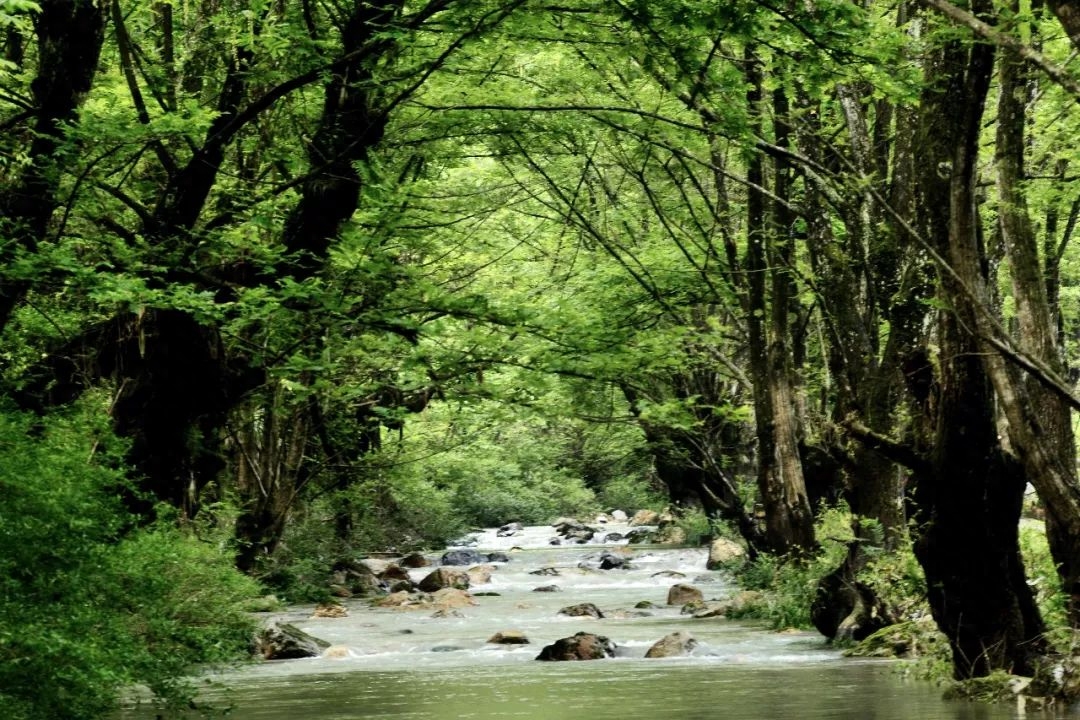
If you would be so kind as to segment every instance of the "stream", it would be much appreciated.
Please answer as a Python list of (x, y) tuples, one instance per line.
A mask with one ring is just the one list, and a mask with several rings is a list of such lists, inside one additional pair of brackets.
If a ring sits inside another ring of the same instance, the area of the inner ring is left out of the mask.
[[(753, 624), (719, 618), (695, 619), (666, 604), (669, 586), (682, 582), (701, 588), (707, 600), (722, 600), (737, 591), (723, 572), (705, 571), (707, 549), (630, 545), (631, 569), (598, 570), (600, 553), (622, 543), (550, 546), (553, 528), (536, 525), (512, 537), (497, 537), (494, 529), (475, 533), (476, 550), (507, 552), (511, 562), (497, 563), (490, 582), (470, 588), (473, 593), (499, 593), (474, 597), (477, 604), (437, 618), (433, 609), (371, 608), (365, 600), (344, 600), (348, 618), (311, 618), (312, 607), (298, 607), (277, 616), (336, 646), (321, 658), (254, 663), (207, 677), (201, 700), (219, 708), (230, 708), (233, 720), (272, 720), (381, 718), (419, 720), (454, 718), (544, 720), (587, 718), (591, 720), (731, 718), (741, 720), (1008, 720), (1025, 717), (1066, 717), (1016, 708), (942, 700), (940, 688), (903, 679), (891, 661), (849, 659), (827, 646), (817, 633), (771, 632)], [(541, 647), (583, 630), (609, 637), (617, 646), (615, 658), (588, 662), (536, 662)], [(688, 657), (645, 659), (651, 644), (674, 630), (688, 631), (699, 643)], [(560, 608), (584, 602), (595, 603), (606, 616), (600, 619), (559, 615)], [(496, 631), (522, 631), (530, 645), (493, 645), (486, 642)], [(140, 720), (156, 717), (146, 704), (125, 709), (119, 719)], [(610, 523), (598, 535), (628, 530), (625, 524)], [(412, 580), (421, 580), (432, 568), (409, 570)], [(529, 574), (542, 568), (556, 568), (558, 576)], [(535, 587), (557, 584), (558, 592), (535, 592)], [(638, 602), (651, 601), (656, 607), (635, 611)]]

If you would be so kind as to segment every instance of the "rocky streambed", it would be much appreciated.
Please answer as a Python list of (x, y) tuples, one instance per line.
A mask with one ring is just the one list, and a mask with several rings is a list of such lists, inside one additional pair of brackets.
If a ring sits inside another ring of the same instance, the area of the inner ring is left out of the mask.
[[(232, 718), (274, 720), (304, 718), (624, 718), (629, 713), (651, 718), (728, 717), (776, 720), (780, 718), (1012, 718), (1011, 710), (945, 702), (936, 688), (904, 683), (886, 662), (844, 659), (815, 633), (770, 631), (724, 617), (727, 606), (740, 598), (724, 570), (708, 570), (708, 549), (629, 543), (626, 536), (639, 527), (656, 539), (655, 528), (608, 517), (588, 539), (570, 526), (511, 527), (484, 531), (443, 552), (405, 558), (373, 558), (339, 570), (342, 590), (378, 585), (378, 597), (344, 597), (330, 606), (295, 608), (267, 619), (276, 627), (289, 626), (319, 641), (304, 649), (313, 657), (264, 661), (210, 678), (203, 700), (232, 707)], [(123, 718), (153, 718), (147, 708), (131, 708)], [(290, 658), (305, 654), (295, 647)]]

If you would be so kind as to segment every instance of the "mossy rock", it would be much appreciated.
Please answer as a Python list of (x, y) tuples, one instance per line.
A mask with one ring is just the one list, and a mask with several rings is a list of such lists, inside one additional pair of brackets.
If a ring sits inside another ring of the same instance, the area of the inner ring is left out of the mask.
[(987, 703), (1013, 702), (1019, 696), (1024, 694), (1031, 682), (1030, 678), (1012, 675), (1002, 671), (996, 671), (987, 676), (956, 682), (947, 688), (944, 694), (946, 699), (961, 699)]
[(853, 657), (904, 658), (904, 659), (921, 657), (948, 649), (947, 642), (930, 617), (926, 617), (910, 621), (894, 624), (881, 629), (846, 650), (845, 655)]

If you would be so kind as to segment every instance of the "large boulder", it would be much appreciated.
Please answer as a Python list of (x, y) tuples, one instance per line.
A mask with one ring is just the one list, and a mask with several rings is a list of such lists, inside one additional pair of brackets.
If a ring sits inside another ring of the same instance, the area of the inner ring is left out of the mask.
[(574, 617), (590, 617), (598, 619), (602, 619), (604, 615), (596, 605), (592, 603), (582, 603), (562, 608), (558, 614)]
[(459, 549), (445, 552), (440, 559), (440, 564), (446, 566), (467, 566), (481, 564), (488, 561), (488, 557), (474, 550)]
[(685, 605), (692, 602), (702, 603), (704, 599), (702, 591), (694, 586), (681, 583), (670, 587), (667, 599), (667, 605)]
[(690, 634), (683, 631), (678, 631), (669, 634), (654, 644), (646, 653), (645, 658), (661, 658), (683, 656), (688, 655), (696, 647), (697, 642)]
[(618, 522), (623, 522), (627, 521), (628, 517), (625, 511), (618, 509), (614, 509), (609, 512), (609, 514), (613, 521)]
[(325, 649), (330, 647), (330, 643), (307, 634), (291, 624), (276, 621), (270, 623), (261, 629), (256, 635), (253, 642), (255, 654), (261, 655), (265, 660), (277, 660), (307, 658), (320, 656)]
[(644, 509), (636, 512), (629, 522), (630, 526), (651, 525), (659, 525), (660, 514), (651, 510)]
[(589, 633), (580, 632), (571, 637), (563, 638), (550, 645), (544, 647), (536, 659), (542, 661), (575, 661), (596, 660), (613, 657), (615, 650), (615, 646), (609, 638)]
[(423, 578), (418, 585), (419, 590), (426, 592), (433, 592), (446, 588), (456, 588), (464, 590), (470, 586), (469, 576), (466, 572), (446, 567), (439, 567)]
[(742, 546), (732, 540), (725, 538), (718, 538), (710, 544), (709, 554), (706, 566), (708, 570), (716, 570), (734, 561), (745, 557), (746, 552)]

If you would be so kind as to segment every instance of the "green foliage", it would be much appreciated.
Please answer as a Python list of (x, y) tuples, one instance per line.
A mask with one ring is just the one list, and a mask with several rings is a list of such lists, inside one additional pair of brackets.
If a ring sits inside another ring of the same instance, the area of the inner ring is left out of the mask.
[(187, 701), (186, 675), (199, 663), (233, 661), (244, 654), (253, 627), (238, 604), (259, 592), (253, 581), (238, 574), (216, 544), (204, 543), (166, 524), (137, 529), (119, 500), (127, 487), (123, 469), (115, 461), (116, 443), (101, 423), (90, 420), (99, 408), (85, 407), (79, 412), (39, 419), (8, 412), (0, 416), (0, 716), (14, 720), (98, 718), (114, 707), (119, 690), (136, 682), (150, 688), (160, 701), (175, 704)]
[(1066, 612), (1067, 598), (1062, 588), (1061, 580), (1050, 552), (1042, 521), (1022, 520), (1020, 528), (1020, 545), (1029, 584), (1033, 589), (1046, 627), (1048, 640), (1060, 651), (1072, 650), (1071, 645), (1075, 640), (1075, 635), (1069, 624)]

